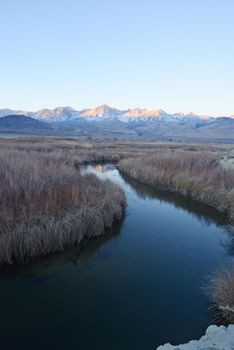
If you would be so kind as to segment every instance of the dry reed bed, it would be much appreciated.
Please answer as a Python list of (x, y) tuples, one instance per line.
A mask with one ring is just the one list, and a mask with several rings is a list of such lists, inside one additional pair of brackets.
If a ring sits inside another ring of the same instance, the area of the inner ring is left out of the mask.
[(96, 140), (81, 140), (69, 138), (43, 137), (19, 137), (15, 138), (0, 138), (0, 150), (17, 150), (34, 153), (36, 157), (38, 153), (43, 153), (45, 156), (54, 158), (55, 157), (63, 158), (70, 162), (70, 164), (74, 163), (78, 168), (80, 164), (99, 163), (112, 162), (116, 163), (125, 158), (144, 156), (160, 151), (177, 150), (189, 151), (194, 152), (208, 150), (211, 152), (218, 152), (223, 155), (229, 147), (227, 146), (219, 146), (209, 143), (182, 143), (168, 142), (132, 141), (108, 140), (104, 141)]
[(224, 168), (220, 162), (220, 154), (215, 152), (167, 151), (162, 153), (158, 152), (152, 155), (131, 159), (124, 159), (120, 161), (119, 166), (120, 171), (139, 181), (161, 188), (179, 192), (192, 197), (205, 203), (213, 206), (228, 213), (231, 220), (234, 220), (234, 168)]
[(212, 307), (213, 310), (218, 322), (227, 324), (234, 323), (234, 266), (232, 268), (218, 272), (211, 278), (209, 287), (207, 289), (208, 295), (211, 297)]
[[(1, 197), (0, 210), (0, 263), (12, 263), (16, 261), (24, 261), (36, 256), (63, 249), (71, 245), (78, 244), (82, 241), (94, 235), (102, 234), (105, 228), (110, 226), (115, 218), (120, 218), (125, 204), (124, 194), (112, 184), (108, 182), (100, 182), (94, 176), (80, 177), (77, 169), (83, 164), (107, 162), (118, 162), (122, 159), (130, 157), (136, 157), (149, 154), (157, 150), (168, 149), (190, 149), (194, 151), (208, 146), (206, 145), (195, 145), (152, 142), (112, 141), (105, 141), (99, 142), (91, 140), (82, 141), (75, 139), (71, 139), (47, 137), (19, 137), (15, 138), (0, 138), (0, 193)], [(208, 145), (213, 151), (214, 146)]]
[(25, 150), (7, 149), (3, 147), (0, 152), (0, 263), (10, 263), (26, 261), (34, 257), (65, 249), (70, 246), (78, 244), (92, 237), (103, 234), (105, 229), (111, 226), (115, 220), (122, 217), (125, 204), (125, 198), (122, 190), (110, 182), (97, 179), (94, 175), (81, 176), (70, 160), (55, 150), (50, 153), (36, 152), (29, 149)]

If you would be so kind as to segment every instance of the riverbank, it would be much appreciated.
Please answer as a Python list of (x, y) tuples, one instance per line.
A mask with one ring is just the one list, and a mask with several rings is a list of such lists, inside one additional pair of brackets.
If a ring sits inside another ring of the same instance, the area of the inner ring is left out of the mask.
[(230, 269), (226, 269), (216, 272), (210, 279), (209, 285), (207, 288), (207, 293), (211, 300), (212, 306), (212, 310), (214, 314), (216, 319), (222, 324), (234, 324), (234, 264)]
[(234, 221), (234, 167), (226, 167), (222, 165), (220, 154), (215, 152), (203, 151), (180, 151), (168, 150), (164, 152), (160, 152), (142, 157), (126, 159), (120, 161), (118, 167), (121, 172), (140, 182), (151, 185), (157, 188), (178, 192), (184, 195), (190, 196), (195, 199), (212, 206), (227, 213), (231, 221)]
[(166, 344), (158, 347), (157, 350), (214, 350), (234, 350), (234, 325), (230, 325), (227, 327), (222, 326), (218, 327), (213, 325), (208, 327), (205, 335), (199, 340), (193, 340), (186, 344), (178, 345), (174, 346), (170, 344)]
[(93, 175), (80, 175), (73, 162), (60, 153), (56, 154), (56, 149), (51, 152), (34, 152), (30, 149), (30, 145), (21, 149), (19, 144), (17, 149), (1, 148), (0, 155), (0, 264), (11, 264), (17, 262), (24, 262), (36, 257), (63, 250), (74, 245), (78, 245), (91, 238), (104, 234), (105, 230), (111, 227), (114, 221), (122, 218), (126, 204), (125, 196), (122, 190), (110, 181), (102, 181)]
[[(188, 196), (214, 207), (226, 213), (228, 216), (231, 226), (234, 224), (234, 168), (226, 160), (221, 157), (220, 153), (205, 151), (201, 152), (191, 151), (178, 151), (168, 150), (163, 153), (159, 152), (141, 157), (121, 160), (118, 166), (119, 170), (124, 174), (142, 183), (150, 185), (156, 188), (177, 192), (183, 195)], [(234, 266), (228, 271), (218, 272), (212, 277), (208, 291), (212, 306), (217, 319), (226, 324), (233, 323), (234, 317), (234, 301), (233, 297), (234, 293)]]

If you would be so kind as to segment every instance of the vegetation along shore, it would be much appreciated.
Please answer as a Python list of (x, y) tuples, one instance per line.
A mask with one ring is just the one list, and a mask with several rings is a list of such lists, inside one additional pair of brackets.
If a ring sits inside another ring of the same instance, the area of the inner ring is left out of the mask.
[[(116, 185), (109, 181), (102, 181), (92, 174), (80, 175), (80, 167), (87, 164), (111, 162), (117, 164), (120, 171), (130, 177), (143, 183), (166, 190), (175, 191), (192, 197), (207, 204), (226, 212), (230, 220), (230, 226), (233, 227), (234, 217), (234, 153), (232, 145), (201, 143), (146, 142), (110, 140), (103, 141), (90, 139), (80, 141), (76, 139), (54, 138), (18, 137), (18, 138), (0, 138), (0, 192), (1, 196), (0, 211), (0, 263), (24, 262), (36, 257), (63, 250), (71, 246), (79, 244), (93, 237), (102, 235), (107, 228), (111, 227), (114, 221), (122, 218), (126, 204), (125, 196), (122, 190)], [(234, 267), (227, 271), (219, 272), (212, 278), (208, 289), (212, 304), (219, 318), (228, 323), (234, 323)]]
[(0, 263), (6, 263), (23, 262), (35, 257), (62, 250), (70, 246), (78, 245), (92, 237), (102, 235), (107, 228), (111, 227), (115, 219), (121, 220), (126, 203), (123, 191), (118, 187), (109, 181), (102, 181), (93, 175), (80, 175), (74, 159), (55, 147), (51, 150), (40, 144), (39, 140), (34, 143), (11, 141), (1, 146), (0, 155), (0, 194), (1, 198), (0, 209)]
[[(119, 164), (119, 170), (123, 173), (140, 182), (154, 186), (158, 188), (174, 191), (190, 196), (207, 204), (215, 207), (227, 213), (232, 227), (234, 222), (234, 176), (233, 155), (224, 154), (218, 150), (208, 148), (204, 150), (188, 150), (180, 149), (176, 151), (172, 149), (162, 152), (158, 151), (152, 154), (141, 157), (121, 160)], [(219, 321), (227, 323), (234, 323), (234, 266), (227, 270), (219, 271), (211, 278), (209, 286), (207, 290), (212, 303), (212, 307)]]

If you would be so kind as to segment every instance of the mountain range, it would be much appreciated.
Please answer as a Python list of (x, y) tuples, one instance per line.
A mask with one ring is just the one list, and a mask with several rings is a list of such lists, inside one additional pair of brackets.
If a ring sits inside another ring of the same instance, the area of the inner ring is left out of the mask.
[(70, 107), (58, 107), (54, 109), (42, 109), (35, 112), (19, 111), (8, 109), (0, 109), (0, 118), (11, 115), (31, 117), (32, 119), (49, 124), (56, 132), (68, 134), (75, 134), (85, 136), (127, 137), (148, 138), (176, 138), (217, 139), (234, 140), (234, 115), (217, 117), (211, 116), (199, 115), (192, 113), (178, 113), (170, 114), (160, 109), (153, 110), (138, 108), (123, 110), (116, 109), (106, 105), (102, 105), (92, 109), (76, 110)]

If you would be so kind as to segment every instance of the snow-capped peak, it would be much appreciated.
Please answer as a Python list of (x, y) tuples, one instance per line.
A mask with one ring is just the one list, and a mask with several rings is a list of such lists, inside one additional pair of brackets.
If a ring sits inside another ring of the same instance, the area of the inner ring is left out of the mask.
[(79, 116), (79, 112), (74, 109), (70, 107), (57, 107), (51, 110), (49, 109), (42, 109), (36, 112), (33, 116), (36, 119), (52, 122), (61, 122), (66, 121), (80, 117)]
[(138, 108), (131, 109), (124, 113), (124, 116), (129, 117), (156, 117), (163, 116), (167, 115), (167, 113), (160, 109), (152, 110), (144, 109), (137, 107)]
[(104, 104), (93, 109), (87, 109), (80, 112), (80, 117), (85, 118), (99, 119), (102, 118), (111, 118), (116, 117), (121, 114), (121, 111)]

